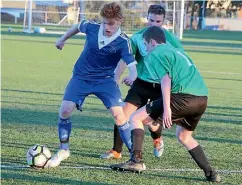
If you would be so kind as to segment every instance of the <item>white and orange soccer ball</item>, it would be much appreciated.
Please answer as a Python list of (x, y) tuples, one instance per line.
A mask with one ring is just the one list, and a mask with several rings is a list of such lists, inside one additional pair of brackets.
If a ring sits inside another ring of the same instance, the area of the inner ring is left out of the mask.
[(49, 165), (48, 164), (48, 163), (51, 158), (51, 153), (49, 149), (46, 146), (37, 144), (38, 145), (35, 145), (28, 150), (27, 153), (26, 158), (27, 156), (27, 163), (30, 167), (39, 168), (44, 168)]

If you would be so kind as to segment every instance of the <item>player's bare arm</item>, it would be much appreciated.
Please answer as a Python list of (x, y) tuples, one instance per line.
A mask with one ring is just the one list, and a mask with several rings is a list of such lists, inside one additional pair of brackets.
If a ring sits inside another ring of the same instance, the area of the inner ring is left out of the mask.
[(128, 76), (123, 78), (122, 83), (126, 84), (127, 86), (131, 86), (136, 79), (137, 77), (137, 71), (136, 66), (137, 62), (136, 61), (134, 62), (129, 65), (128, 66), (128, 72), (129, 72)]
[(127, 65), (126, 64), (123, 60), (120, 60), (114, 72), (115, 72), (115, 80), (117, 83), (118, 84), (119, 84), (120, 78), (124, 71)]
[(78, 33), (79, 33), (78, 25), (76, 25), (74, 26), (67, 31), (61, 38), (56, 41), (56, 48), (60, 50), (62, 50), (63, 46), (64, 48), (65, 41), (69, 39), (71, 37), (77, 34)]
[(164, 109), (163, 118), (163, 127), (166, 128), (170, 128), (172, 126), (171, 113), (170, 102), (171, 86), (171, 80), (168, 74), (166, 74), (161, 80), (161, 87), (163, 98), (163, 105)]

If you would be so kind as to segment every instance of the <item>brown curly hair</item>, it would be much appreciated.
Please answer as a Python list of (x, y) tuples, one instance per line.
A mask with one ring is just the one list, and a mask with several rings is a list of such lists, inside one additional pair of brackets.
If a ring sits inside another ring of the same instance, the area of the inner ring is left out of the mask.
[(103, 4), (101, 8), (100, 9), (100, 15), (105, 18), (123, 19), (123, 9), (120, 4), (119, 4), (115, 2), (110, 2), (112, 3), (107, 3)]

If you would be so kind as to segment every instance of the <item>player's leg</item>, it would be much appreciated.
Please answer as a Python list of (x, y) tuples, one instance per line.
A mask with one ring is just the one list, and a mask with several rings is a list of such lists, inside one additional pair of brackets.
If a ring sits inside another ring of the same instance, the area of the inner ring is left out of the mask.
[[(177, 118), (181, 117), (179, 118), (185, 117), (176, 123), (178, 124), (178, 125), (176, 129), (176, 136), (178, 140), (188, 151), (197, 164), (204, 172), (207, 180), (210, 181), (217, 182), (221, 181), (219, 176), (212, 168), (206, 157), (204, 152), (202, 148), (197, 141), (193, 138), (192, 134), (196, 127), (201, 117), (205, 111), (206, 110), (207, 102), (207, 97), (200, 97), (189, 95), (180, 96), (180, 98), (178, 94), (178, 96), (172, 96), (172, 105), (171, 108), (174, 113), (174, 114)], [(173, 101), (177, 101), (176, 108), (175, 107)]]
[[(100, 156), (100, 158), (104, 159), (108, 159), (112, 158), (116, 159), (121, 157), (121, 155), (123, 143), (122, 139), (119, 132), (118, 126), (116, 123), (114, 126), (114, 133), (113, 148)], [(123, 111), (127, 119), (128, 118), (129, 118), (131, 114), (137, 110), (137, 108), (136, 106), (132, 104), (127, 102), (128, 103), (124, 103), (123, 107)]]
[(162, 125), (160, 123), (154, 122), (152, 122), (147, 125), (150, 132), (151, 136), (153, 140), (153, 144), (154, 150), (153, 148), (153, 153), (155, 157), (161, 157), (164, 151), (164, 144), (162, 134)]
[(142, 156), (142, 152), (144, 137), (144, 128), (143, 124), (147, 124), (155, 120), (160, 116), (161, 112), (163, 112), (162, 103), (161, 104), (162, 99), (160, 99), (152, 103), (152, 106), (149, 104), (139, 109), (134, 113), (132, 114), (130, 118), (130, 122), (132, 127), (131, 135), (132, 141), (132, 152), (131, 159), (128, 161), (124, 163), (111, 165), (110, 167), (115, 170), (121, 170), (140, 172), (145, 170), (146, 168), (143, 161)]
[[(158, 100), (161, 96), (161, 89), (160, 84), (155, 84), (145, 81), (142, 80), (138, 78), (133, 85), (128, 94), (125, 100), (125, 102), (129, 102), (135, 105), (139, 108), (144, 106), (151, 101)], [(153, 140), (153, 147), (154, 145), (153, 153), (155, 157), (159, 157), (163, 154), (164, 148), (163, 139), (161, 135), (162, 129), (161, 125), (154, 122), (151, 122), (148, 126), (151, 136)]]
[(131, 135), (130, 131), (131, 128), (129, 122), (127, 122), (127, 119), (123, 111), (122, 107), (123, 103), (121, 97), (121, 93), (119, 89), (119, 88), (114, 80), (110, 79), (103, 83), (98, 85), (95, 89), (94, 94), (103, 102), (107, 109), (109, 109), (111, 112), (115, 122), (118, 127), (120, 135), (123, 141), (129, 150), (131, 150), (131, 140), (130, 135)]
[(197, 141), (193, 138), (192, 133), (194, 131), (190, 131), (178, 125), (176, 129), (176, 136), (178, 140), (188, 151), (198, 166), (203, 170), (207, 180), (210, 181), (216, 182), (220, 182), (220, 178), (218, 174), (214, 171), (209, 162), (202, 148)]
[(48, 166), (49, 167), (58, 167), (61, 162), (62, 161), (66, 159), (70, 156), (69, 144), (69, 140), (72, 128), (71, 115), (72, 113), (75, 109), (77, 104), (84, 101), (86, 92), (81, 92), (83, 88), (87, 89), (89, 88), (85, 86), (87, 85), (82, 83), (85, 83), (81, 81), (74, 78), (72, 78), (69, 82), (66, 88), (62, 103), (59, 112), (58, 128), (58, 132), (60, 143), (60, 147), (57, 153), (52, 157)]
[[(147, 124), (149, 130), (152, 138), (153, 140), (153, 147), (154, 145), (153, 153), (155, 157), (161, 157), (164, 151), (164, 144), (162, 134), (162, 125), (160, 123), (156, 122), (151, 122)], [(158, 99), (162, 96), (160, 91), (161, 91), (160, 85), (157, 87), (153, 87), (153, 93), (150, 97), (150, 101), (153, 101)]]
[[(133, 84), (128, 93), (124, 101), (126, 103), (123, 103), (123, 110), (126, 117), (128, 119), (133, 112), (137, 110), (137, 108), (141, 106), (142, 102), (141, 101), (141, 97), (138, 95), (137, 90), (137, 79)], [(102, 158), (106, 158), (104, 159), (111, 158), (116, 158), (120, 156), (122, 149), (123, 143), (122, 139), (120, 135), (119, 128), (116, 123), (115, 125), (114, 123), (114, 133), (113, 148), (100, 156)]]
[[(160, 98), (161, 96), (161, 88), (159, 84), (155, 84), (145, 81), (142, 80), (138, 78), (137, 79), (129, 91), (128, 94), (125, 99), (125, 102), (134, 105), (138, 108), (145, 106), (145, 105), (151, 101), (153, 101)], [(161, 125), (151, 122), (148, 126), (149, 129), (153, 140), (153, 147), (154, 145), (153, 153), (155, 157), (159, 157), (163, 154), (164, 148), (163, 139), (161, 135), (162, 129)], [(136, 110), (129, 110), (129, 116), (128, 114), (127, 118)]]
[(59, 166), (61, 162), (62, 161), (66, 159), (70, 156), (69, 143), (69, 139), (71, 131), (72, 125), (70, 118), (72, 113), (76, 106), (77, 105), (73, 102), (64, 100), (61, 105), (59, 113), (58, 128), (58, 132), (60, 143), (60, 147), (56, 154), (53, 156), (48, 164), (48, 167), (51, 168)]

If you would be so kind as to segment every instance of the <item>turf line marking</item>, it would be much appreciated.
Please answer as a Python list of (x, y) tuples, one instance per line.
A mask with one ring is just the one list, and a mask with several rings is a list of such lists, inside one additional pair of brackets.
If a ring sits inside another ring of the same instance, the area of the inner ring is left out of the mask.
[(242, 73), (238, 73), (228, 72), (223, 72), (209, 71), (201, 71), (199, 72), (208, 73), (216, 74), (220, 74), (229, 75), (227, 74), (236, 75), (242, 75)]
[[(154, 168), (156, 169), (147, 169), (146, 171), (164, 172), (202, 172), (202, 170), (198, 169), (189, 169), (191, 168), (183, 169), (158, 169)], [(87, 166), (61, 166), (57, 168), (68, 169), (90, 169), (107, 170), (112, 170), (108, 167), (92, 166), (85, 165)], [(26, 169), (31, 167), (24, 165), (23, 165), (1, 165), (1, 168), (10, 169)], [(223, 174), (230, 174), (235, 173), (242, 174), (242, 170), (216, 170), (218, 173)]]

